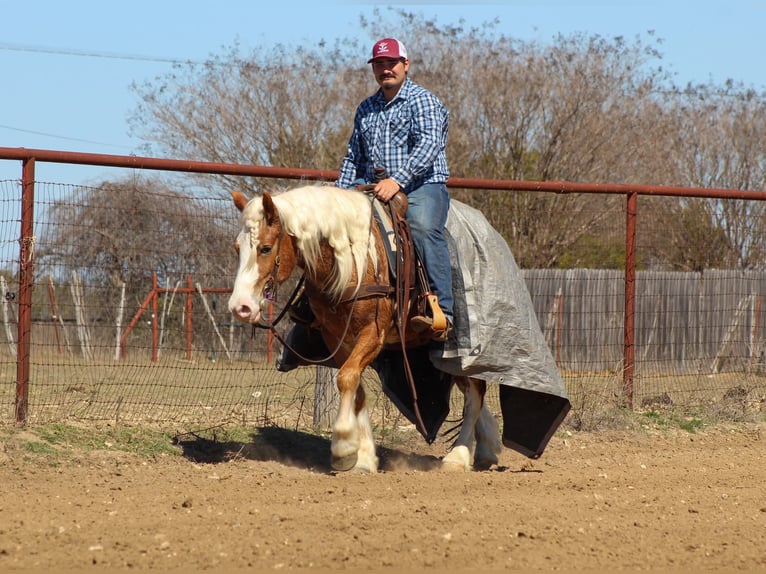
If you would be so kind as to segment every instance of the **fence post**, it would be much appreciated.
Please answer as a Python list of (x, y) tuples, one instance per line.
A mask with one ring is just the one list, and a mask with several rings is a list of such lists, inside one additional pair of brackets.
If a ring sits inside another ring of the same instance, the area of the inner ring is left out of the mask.
[(186, 357), (190, 362), (192, 358), (192, 348), (193, 326), (192, 322), (193, 302), (192, 300), (194, 292), (191, 273), (187, 275), (186, 320)]
[(55, 296), (52, 276), (48, 274), (48, 295), (55, 335), (57, 350), (60, 354), (62, 352), (59, 331), (59, 319), (55, 300)]
[(634, 191), (627, 194), (626, 217), (626, 252), (625, 277), (624, 335), (623, 392), (627, 407), (633, 409), (633, 404), (635, 354), (635, 328), (634, 324), (635, 320), (636, 240), (637, 198), (639, 194)]
[(158, 314), (157, 301), (160, 291), (160, 285), (157, 279), (157, 274), (152, 272), (152, 363), (159, 361), (160, 355), (160, 322)]
[(34, 227), (33, 223), (35, 172), (35, 158), (23, 159), (22, 170), (21, 227), (20, 242), (18, 332), (17, 341), (17, 377), (15, 411), (15, 419), (17, 424), (24, 424), (27, 418), (28, 410), (28, 390), (30, 369), (31, 317), (32, 293), (34, 284)]

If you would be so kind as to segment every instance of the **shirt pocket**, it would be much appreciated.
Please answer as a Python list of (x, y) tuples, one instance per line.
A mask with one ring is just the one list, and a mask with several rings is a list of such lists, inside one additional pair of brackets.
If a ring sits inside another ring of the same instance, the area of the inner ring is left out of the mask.
[(370, 149), (374, 146), (376, 127), (377, 122), (374, 119), (374, 117), (368, 116), (360, 121), (360, 134), (365, 148)]
[(389, 130), (391, 145), (397, 148), (404, 148), (408, 147), (408, 142), (410, 134), (411, 122), (408, 113), (399, 113), (390, 118), (389, 125)]

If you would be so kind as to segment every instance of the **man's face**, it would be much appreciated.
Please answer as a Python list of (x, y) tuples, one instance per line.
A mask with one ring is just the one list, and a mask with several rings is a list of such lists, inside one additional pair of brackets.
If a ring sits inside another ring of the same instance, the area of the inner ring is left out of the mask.
[(406, 79), (406, 74), (409, 67), (409, 60), (404, 59), (380, 58), (375, 60), (371, 63), (374, 76), (377, 82), (384, 90), (399, 89)]

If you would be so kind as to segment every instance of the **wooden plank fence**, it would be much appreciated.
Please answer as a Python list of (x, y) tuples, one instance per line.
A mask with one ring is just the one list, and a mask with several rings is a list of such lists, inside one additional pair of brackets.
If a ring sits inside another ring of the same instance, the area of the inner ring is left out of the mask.
[[(706, 371), (717, 373), (728, 369), (740, 371), (763, 369), (764, 331), (762, 300), (766, 290), (766, 271), (707, 270), (702, 273), (651, 271), (637, 271), (635, 328), (636, 360), (643, 370)], [(564, 270), (523, 270), (539, 319), (547, 340), (560, 366), (572, 371), (608, 371), (621, 369), (623, 347), (624, 272), (617, 270), (572, 269)]]

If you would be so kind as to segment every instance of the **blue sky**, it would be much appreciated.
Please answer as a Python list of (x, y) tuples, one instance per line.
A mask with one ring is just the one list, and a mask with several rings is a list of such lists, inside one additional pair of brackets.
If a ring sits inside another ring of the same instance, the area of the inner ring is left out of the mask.
[[(77, 0), (38, 0), (32, 3), (4, 2), (0, 12), (0, 147), (22, 147), (126, 155), (137, 152), (142, 142), (129, 137), (127, 118), (138, 102), (128, 88), (132, 81), (150, 80), (171, 70), (171, 63), (162, 60), (203, 60), (238, 41), (245, 52), (256, 45), (307, 44), (318, 38), (350, 37), (361, 15), (370, 15), (375, 7), (403, 8), (437, 19), (441, 24), (456, 23), (462, 18), (472, 26), (498, 17), (502, 33), (518, 38), (546, 42), (558, 34), (584, 33), (633, 38), (651, 31), (663, 40), (663, 64), (675, 74), (676, 83), (734, 80), (766, 92), (766, 32), (766, 3), (762, 0), (513, 0), (471, 3), (444, 2), (382, 3), (353, 1), (265, 2), (254, 0), (133, 0), (129, 3)], [(37, 180), (61, 183), (90, 183), (118, 176), (116, 169), (37, 163)], [(21, 178), (21, 162), (0, 159), (0, 180)], [(381, 35), (396, 35), (396, 31), (381, 30)]]

